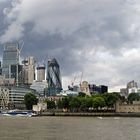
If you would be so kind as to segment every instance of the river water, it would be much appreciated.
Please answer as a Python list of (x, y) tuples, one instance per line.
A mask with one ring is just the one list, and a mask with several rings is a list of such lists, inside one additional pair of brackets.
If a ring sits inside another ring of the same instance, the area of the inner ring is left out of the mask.
[(0, 140), (140, 140), (140, 118), (129, 118), (107, 117), (103, 118), (97, 117), (0, 117)]

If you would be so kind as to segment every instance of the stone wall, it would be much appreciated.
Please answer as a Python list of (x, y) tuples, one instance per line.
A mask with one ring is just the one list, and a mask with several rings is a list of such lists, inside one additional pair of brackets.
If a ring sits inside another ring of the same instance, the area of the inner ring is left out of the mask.
[(138, 101), (134, 101), (133, 104), (119, 103), (118, 101), (116, 104), (116, 112), (120, 112), (121, 113), (122, 112), (127, 113), (131, 112), (129, 113), (139, 113), (140, 111), (140, 102)]

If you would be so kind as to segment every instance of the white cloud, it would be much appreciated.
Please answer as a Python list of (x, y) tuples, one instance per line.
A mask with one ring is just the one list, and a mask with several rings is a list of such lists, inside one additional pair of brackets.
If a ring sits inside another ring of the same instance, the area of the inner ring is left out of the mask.
[(2, 43), (14, 40), (19, 40), (23, 35), (24, 27), (23, 29), (22, 25), (17, 24), (19, 23), (14, 22), (7, 28), (9, 29), (5, 30), (5, 32), (3, 36), (2, 35), (0, 39), (1, 43)]

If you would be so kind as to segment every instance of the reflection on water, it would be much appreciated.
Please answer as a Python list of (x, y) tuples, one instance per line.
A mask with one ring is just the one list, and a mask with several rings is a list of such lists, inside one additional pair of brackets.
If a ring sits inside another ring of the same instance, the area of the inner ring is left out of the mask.
[(0, 117), (0, 140), (140, 140), (140, 118), (127, 118), (111, 117), (107, 118), (97, 117), (99, 118), (93, 117), (35, 117), (31, 118), (25, 117)]

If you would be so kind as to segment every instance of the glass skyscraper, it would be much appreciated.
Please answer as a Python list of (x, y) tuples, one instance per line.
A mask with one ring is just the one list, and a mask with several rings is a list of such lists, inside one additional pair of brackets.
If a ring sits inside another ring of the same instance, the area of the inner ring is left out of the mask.
[(61, 79), (59, 65), (57, 61), (55, 60), (57, 59), (51, 59), (53, 60), (49, 60), (48, 63), (47, 74), (48, 88), (48, 95), (51, 96), (56, 95), (58, 92), (59, 94), (62, 89)]
[(11, 78), (11, 65), (15, 65), (19, 64), (19, 54), (18, 52), (19, 48), (19, 44), (17, 43), (6, 43), (4, 47), (3, 58), (2, 73), (3, 76), (4, 74), (6, 78)]

